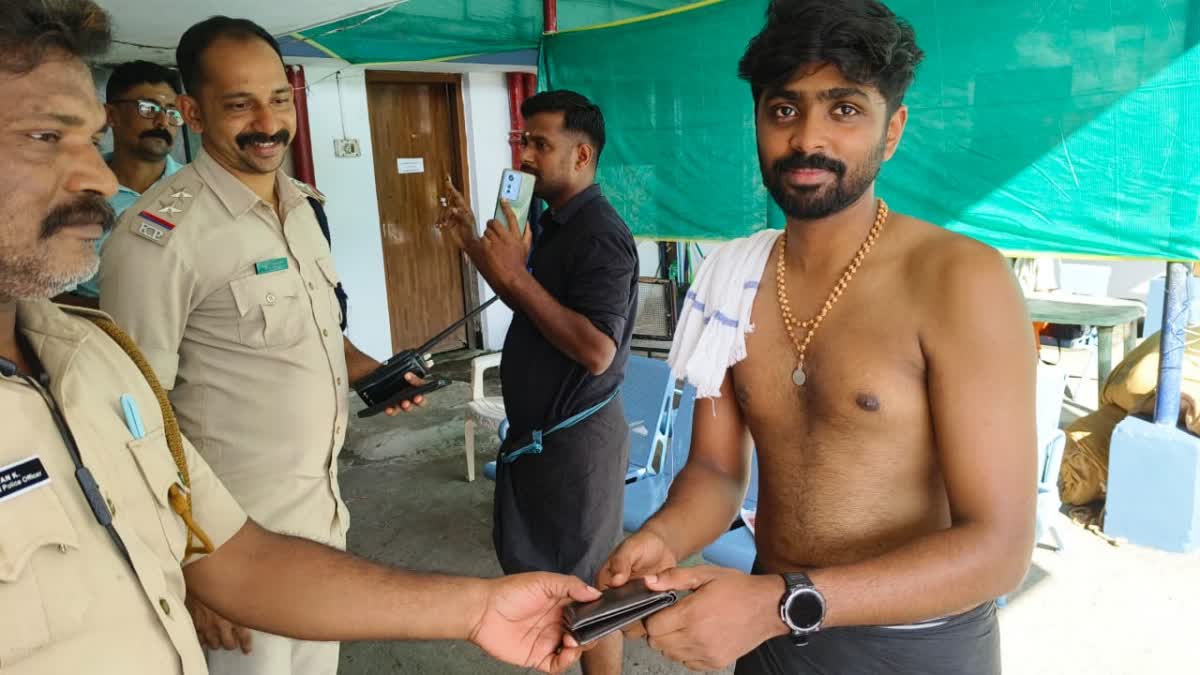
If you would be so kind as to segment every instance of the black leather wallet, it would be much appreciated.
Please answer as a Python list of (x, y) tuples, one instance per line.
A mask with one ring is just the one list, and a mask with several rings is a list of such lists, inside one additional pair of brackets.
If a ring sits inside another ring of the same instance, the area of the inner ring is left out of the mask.
[(582, 646), (604, 637), (675, 603), (679, 597), (672, 591), (653, 591), (646, 587), (642, 580), (634, 580), (623, 586), (605, 591), (600, 599), (586, 603), (576, 603), (565, 608), (564, 615), (567, 630)]

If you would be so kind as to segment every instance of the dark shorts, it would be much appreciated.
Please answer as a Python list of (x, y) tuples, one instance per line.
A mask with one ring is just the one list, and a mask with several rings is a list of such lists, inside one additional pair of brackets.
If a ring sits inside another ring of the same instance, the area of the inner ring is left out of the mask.
[[(619, 396), (594, 415), (576, 426), (544, 436), (542, 454), (526, 454), (510, 464), (498, 460), (495, 492), (493, 541), (501, 567), (506, 574), (534, 571), (547, 571), (575, 575), (591, 583), (622, 537), (623, 502), (630, 443), (629, 428)], [(509, 438), (500, 448), (501, 455), (530, 441), (527, 433), (523, 438)]]
[(999, 675), (1001, 671), (1000, 636), (995, 603), (988, 602), (972, 610), (926, 627), (855, 627), (830, 629), (812, 636), (807, 646), (796, 646), (789, 637), (771, 639), (738, 661), (734, 675)]

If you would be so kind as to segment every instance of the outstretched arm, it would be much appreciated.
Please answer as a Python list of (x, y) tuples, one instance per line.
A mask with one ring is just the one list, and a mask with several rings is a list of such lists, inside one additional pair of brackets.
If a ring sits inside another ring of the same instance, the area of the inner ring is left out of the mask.
[(415, 573), (376, 564), (307, 540), (274, 534), (248, 520), (240, 531), (211, 554), (184, 568), (189, 590), (204, 603), (236, 623), (273, 633), (306, 640), (342, 641), (375, 639), (472, 640), (493, 656), (518, 665), (558, 671), (570, 665), (580, 654), (562, 628), (562, 607), (573, 600), (590, 601), (599, 596), (579, 579), (551, 574), (529, 574), (490, 580)]

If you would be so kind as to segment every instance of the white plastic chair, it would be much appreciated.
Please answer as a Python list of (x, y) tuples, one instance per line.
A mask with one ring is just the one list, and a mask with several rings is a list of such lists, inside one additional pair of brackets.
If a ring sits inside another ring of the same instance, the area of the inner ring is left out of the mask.
[(472, 360), (472, 394), (467, 406), (465, 417), (465, 451), (468, 482), (475, 481), (475, 432), (477, 426), (497, 432), (506, 415), (502, 397), (485, 397), (483, 382), (485, 372), (489, 369), (499, 367), (501, 363), (501, 352), (477, 357)]

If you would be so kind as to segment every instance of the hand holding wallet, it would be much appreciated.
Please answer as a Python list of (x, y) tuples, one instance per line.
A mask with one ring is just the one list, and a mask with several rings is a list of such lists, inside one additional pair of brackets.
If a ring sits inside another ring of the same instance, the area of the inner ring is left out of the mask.
[(605, 591), (600, 599), (587, 603), (575, 603), (564, 609), (564, 618), (568, 632), (582, 645), (587, 645), (674, 604), (679, 599), (675, 591), (654, 591), (646, 587), (644, 580), (636, 579), (623, 586)]

